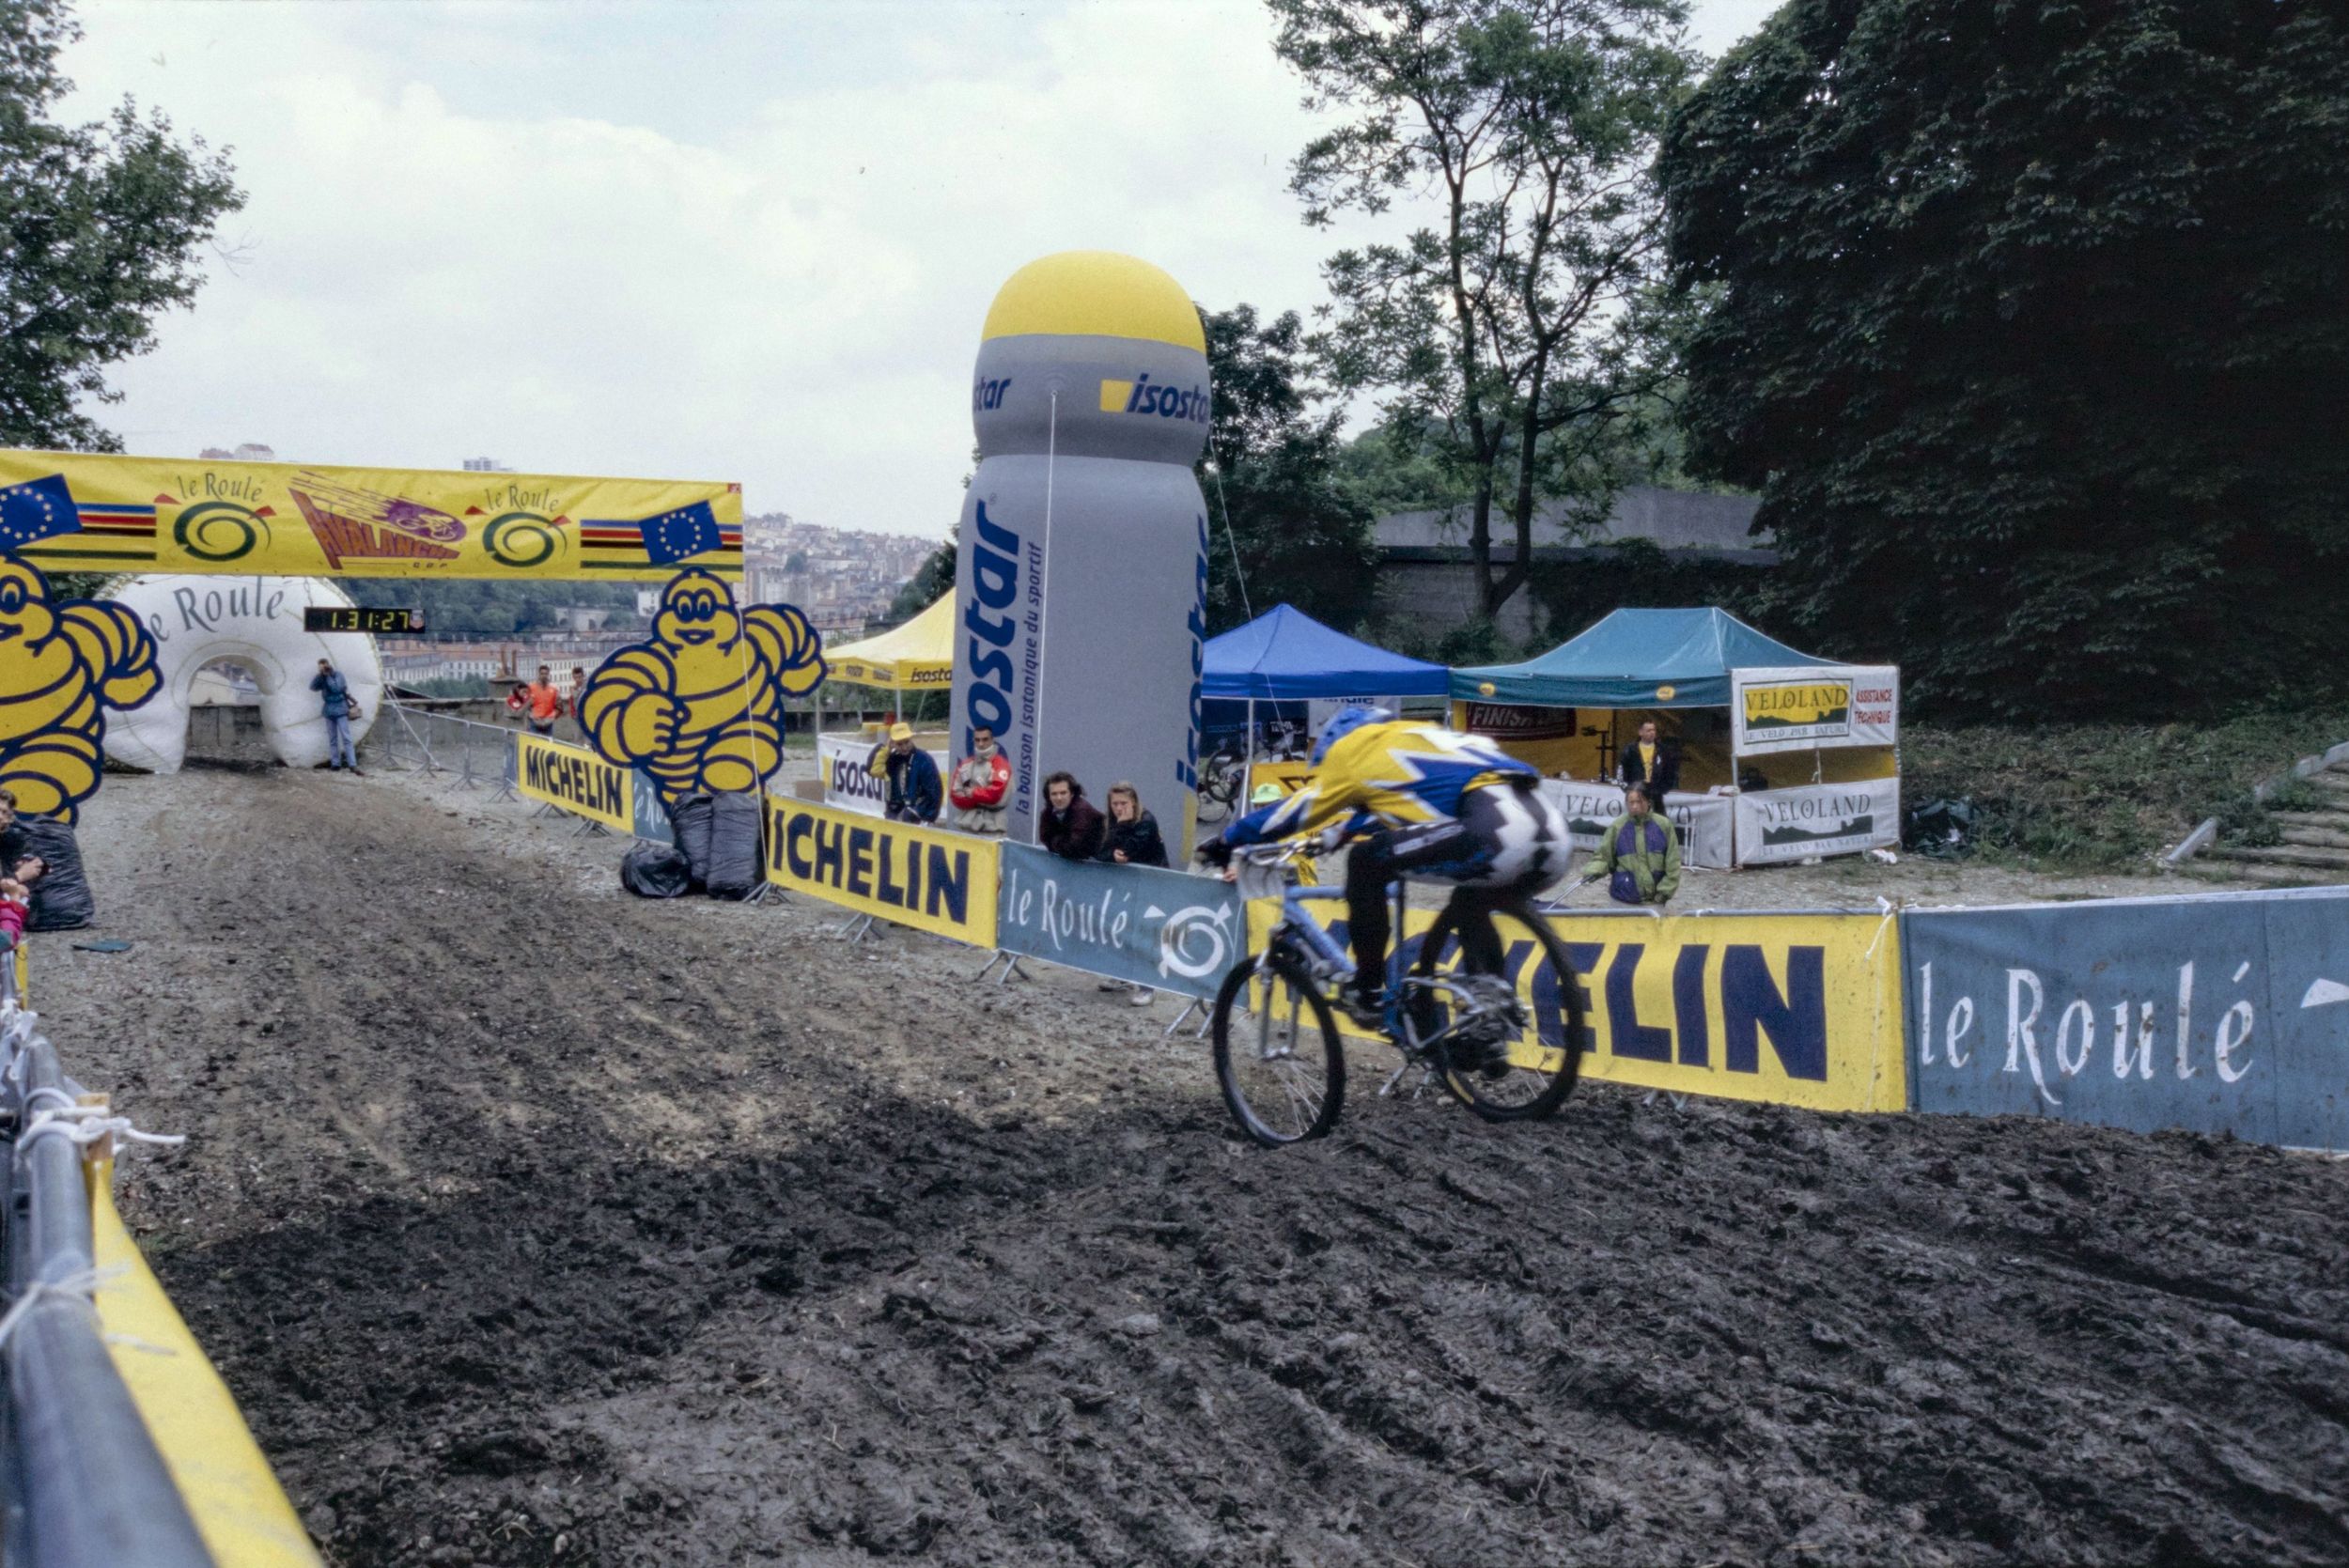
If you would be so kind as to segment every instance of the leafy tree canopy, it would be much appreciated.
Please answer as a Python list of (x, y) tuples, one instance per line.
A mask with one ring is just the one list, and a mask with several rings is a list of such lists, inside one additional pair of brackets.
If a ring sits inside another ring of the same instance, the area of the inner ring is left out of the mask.
[(1377, 554), (1370, 535), (1371, 512), (1346, 489), (1338, 473), (1340, 413), (1312, 411), (1322, 395), (1310, 380), (1302, 322), (1294, 311), (1264, 322), (1253, 306), (1203, 314), (1214, 392), (1209, 446), (1199, 474), (1210, 514), (1208, 628), (1220, 633), (1283, 601), (1338, 629), (1350, 630), (1370, 612)]
[(0, 6), (0, 444), (107, 451), (119, 450), (119, 440), (77, 410), (78, 399), (119, 400), (103, 378), (107, 365), (154, 348), (153, 317), (192, 300), (204, 279), (196, 259), (221, 217), (243, 205), (225, 151), (210, 153), (200, 137), (176, 142), (168, 120), (126, 100), (101, 125), (60, 126), (50, 117), (72, 85), (58, 72), (58, 56), (81, 33), (65, 0), (8, 0)]
[[(1639, 403), (1669, 375), (1670, 310), (1657, 288), (1661, 220), (1649, 172), (1658, 135), (1699, 62), (1682, 39), (1684, 0), (1268, 0), (1281, 26), (1276, 50), (1307, 82), (1308, 106), (1349, 116), (1298, 155), (1291, 182), (1316, 225), (1346, 210), (1377, 215), (1403, 198), (1432, 218), (1398, 240), (1338, 252), (1324, 269), (1335, 303), (1330, 329), (1315, 339), (1343, 390), (1375, 389), (1404, 450), (1422, 453), (1462, 501), (1486, 615), (1524, 585), (1538, 501), (1567, 497), (1584, 524), (1604, 518), (1621, 476), (1622, 444)], [(1515, 539), (1514, 560), (1497, 567), (1491, 548), (1497, 527)]]
[(2349, 10), (2298, 0), (2123, 0), (2043, 5), (2003, 0), (1793, 0), (1727, 58), (1675, 120), (1661, 164), (1680, 278), (1719, 291), (1689, 344), (1687, 413), (1698, 465), (1763, 494), (1759, 523), (1778, 536), (1783, 603), (1826, 649), (1903, 662), (1912, 697), (1951, 710), (2033, 717), (2203, 711), (2347, 678), (2336, 644), (2348, 577), (2349, 419)]

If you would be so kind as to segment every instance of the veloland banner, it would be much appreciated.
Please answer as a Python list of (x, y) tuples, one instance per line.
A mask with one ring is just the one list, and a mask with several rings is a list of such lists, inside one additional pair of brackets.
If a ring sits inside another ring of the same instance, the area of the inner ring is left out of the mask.
[(1897, 739), (1898, 670), (1893, 666), (1799, 666), (1731, 670), (1733, 749), (1738, 756), (1828, 748), (1891, 746)]
[[(1647, 1087), (1839, 1111), (1906, 1110), (1907, 1098), (1896, 934), (1883, 916), (1833, 914), (1652, 916), (1599, 913), (1557, 915), (1554, 927), (1565, 942), (1585, 1024), (1582, 1072), (1592, 1078)], [(1522, 927), (1505, 918), (1501, 921), (1508, 970), (1533, 1023), (1521, 1049), (1554, 1048), (1565, 1036), (1562, 983)], [(1268, 899), (1251, 908), (1251, 950), (1257, 949), (1279, 909)], [(1434, 911), (1412, 910), (1408, 924), (1410, 958)]]
[(2034, 1114), (2147, 1131), (2176, 1128), (2296, 1147), (2349, 1151), (2349, 888), (1913, 912), (1902, 916), (1913, 1079), (1919, 1110)]
[(1745, 793), (1734, 798), (1739, 862), (1745, 864), (1796, 862), (1811, 857), (1852, 853), (1877, 846), (1897, 845), (1900, 837), (1900, 781), (1897, 777)]
[(902, 924), (983, 947), (996, 946), (999, 840), (892, 822), (778, 796), (767, 797), (767, 879), (779, 887)]
[[(1733, 867), (1734, 808), (1730, 798), (1675, 793), (1667, 798), (1666, 812), (1679, 833), (1684, 864), (1719, 869)], [(1567, 821), (1574, 849), (1579, 856), (1596, 852), (1608, 827), (1625, 812), (1625, 790), (1614, 784), (1551, 779), (1543, 781), (1541, 791), (1558, 803)]]
[(738, 580), (741, 569), (742, 501), (739, 484), (373, 469), (0, 450), (0, 493), (13, 525), (0, 531), (15, 552), (46, 570), (526, 580), (668, 581), (689, 566)]
[(1212, 998), (1241, 954), (1246, 921), (1237, 892), (1219, 879), (1152, 867), (1070, 862), (1033, 846), (1007, 845), (1003, 846), (996, 943), (1002, 949), (1112, 978), (1195, 997)]
[(606, 761), (589, 751), (533, 734), (517, 737), (518, 787), (523, 796), (545, 801), (621, 832), (631, 832), (635, 819), (634, 788), (630, 772)]

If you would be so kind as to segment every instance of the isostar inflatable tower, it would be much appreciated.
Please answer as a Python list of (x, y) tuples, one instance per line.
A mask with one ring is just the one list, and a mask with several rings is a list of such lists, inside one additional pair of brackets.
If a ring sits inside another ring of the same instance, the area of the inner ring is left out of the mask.
[(992, 727), (1013, 770), (1006, 828), (1012, 842), (1034, 842), (1049, 773), (1072, 772), (1098, 808), (1113, 782), (1133, 781), (1179, 858), (1195, 817), (1196, 740), (1207, 571), (1206, 506), (1192, 470), (1208, 431), (1209, 384), (1202, 323), (1186, 291), (1162, 270), (1120, 254), (1078, 251), (1046, 257), (1019, 270), (999, 292), (985, 321), (972, 397), (981, 459), (960, 517), (952, 722), (956, 756), (968, 754), (975, 726)]

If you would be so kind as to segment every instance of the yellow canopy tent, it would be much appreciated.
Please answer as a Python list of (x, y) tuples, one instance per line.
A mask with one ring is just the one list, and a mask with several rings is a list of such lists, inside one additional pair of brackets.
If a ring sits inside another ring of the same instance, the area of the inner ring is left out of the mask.
[(949, 593), (910, 620), (893, 629), (857, 643), (826, 651), (830, 675), (835, 679), (899, 691), (944, 689), (952, 684), (955, 596)]

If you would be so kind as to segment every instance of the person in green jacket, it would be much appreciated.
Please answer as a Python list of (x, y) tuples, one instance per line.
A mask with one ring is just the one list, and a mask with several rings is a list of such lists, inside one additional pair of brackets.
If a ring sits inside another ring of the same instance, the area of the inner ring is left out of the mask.
[(1610, 896), (1623, 903), (1665, 905), (1678, 889), (1682, 862), (1675, 829), (1669, 817), (1653, 810), (1653, 801), (1646, 784), (1635, 783), (1626, 786), (1626, 813), (1608, 828), (1598, 849), (1584, 870), (1585, 880), (1608, 877)]

